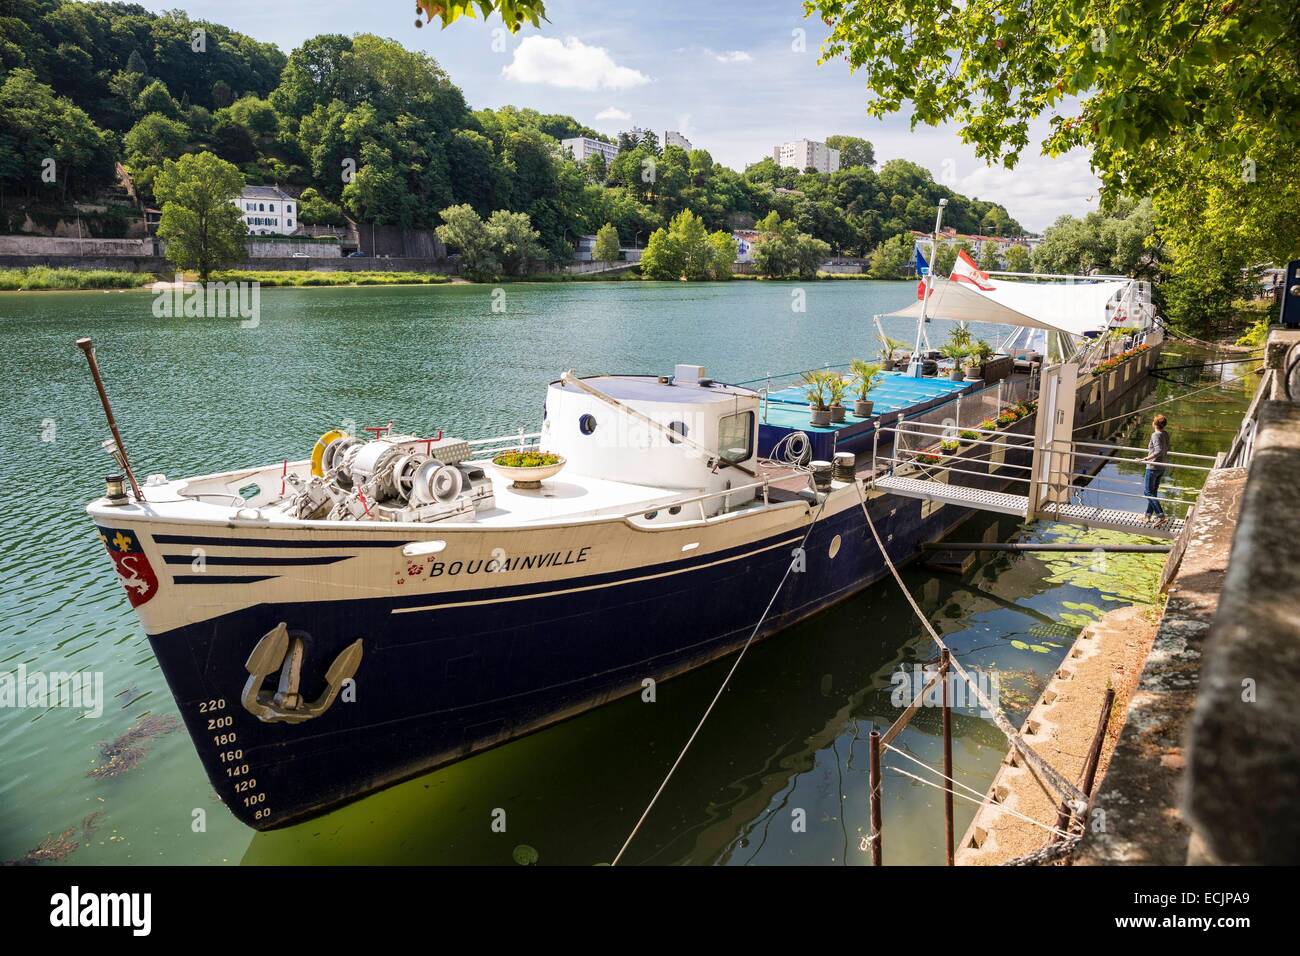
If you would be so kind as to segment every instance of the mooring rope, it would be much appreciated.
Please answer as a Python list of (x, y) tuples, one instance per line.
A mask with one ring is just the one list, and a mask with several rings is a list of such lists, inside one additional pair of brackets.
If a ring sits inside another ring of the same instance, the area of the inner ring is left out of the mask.
[(863, 482), (855, 479), (854, 483), (867, 525), (889, 571), (917, 617), (940, 648), (949, 651), (950, 666), (965, 680), (984, 711), (991, 715), (991, 719), (1044, 785), (1055, 790), (1060, 797), (1068, 803), (1088, 802), (1085, 794), (1042, 759), (1023, 739), (1020, 733), (989, 698), (943, 641), (907, 587), (885, 547), (871, 518), (863, 490)]
[[(920, 777), (897, 767), (887, 767), (885, 768), (917, 782), (938, 789), (975, 804), (983, 806), (983, 797), (977, 798), (960, 793), (942, 785)], [(1045, 824), (1026, 815), (1005, 807), (999, 807), (1000, 811), (1023, 820), (1064, 839), (1068, 838), (1070, 834), (1053, 826)]]
[(820, 517), (830, 496), (828, 491), (824, 496), (789, 564), (762, 614), (692, 733), (610, 865), (616, 866), (637, 834), (720, 699), (746, 653), (771, 611), (792, 570), (800, 560), (812, 531)]

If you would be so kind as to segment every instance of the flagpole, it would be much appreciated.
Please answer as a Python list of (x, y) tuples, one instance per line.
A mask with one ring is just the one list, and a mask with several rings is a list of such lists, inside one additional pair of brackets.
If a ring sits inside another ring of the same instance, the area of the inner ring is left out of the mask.
[(922, 314), (918, 322), (916, 341), (912, 361), (908, 371), (909, 376), (918, 378), (922, 376), (923, 364), (920, 359), (921, 344), (924, 333), (924, 326), (928, 319), (928, 302), (932, 288), (937, 262), (937, 247), (943, 214), (948, 201), (946, 198), (941, 198), (938, 205), (934, 230), (932, 237), (931, 256), (929, 267), (929, 274), (926, 278), (926, 283)]

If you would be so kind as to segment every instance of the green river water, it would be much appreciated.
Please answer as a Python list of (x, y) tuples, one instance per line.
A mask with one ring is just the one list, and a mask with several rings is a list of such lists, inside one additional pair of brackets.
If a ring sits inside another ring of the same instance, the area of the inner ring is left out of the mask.
[[(593, 864), (612, 859), (730, 667), (729, 659), (660, 685), (655, 703), (628, 698), (285, 830), (258, 835), (233, 820), (208, 785), (143, 632), (81, 507), (99, 492), (111, 462), (98, 446), (108, 433), (75, 338), (92, 335), (137, 474), (197, 474), (304, 456), (321, 433), (344, 422), (475, 437), (537, 428), (545, 385), (567, 367), (582, 372), (669, 372), (677, 361), (701, 364), (717, 379), (738, 381), (875, 354), (873, 315), (908, 303), (913, 284), (833, 280), (814, 283), (655, 284), (635, 283), (510, 284), (498, 300), (483, 286), (263, 290), (256, 329), (228, 319), (156, 319), (148, 292), (0, 294), (0, 436), (7, 516), (0, 560), (0, 673), (83, 671), (102, 674), (105, 702), (99, 717), (62, 707), (0, 707), (0, 861), (99, 863), (286, 863)], [(892, 582), (886, 582), (752, 649), (624, 860), (633, 863), (869, 863), (859, 844), (868, 827), (866, 734), (894, 720), (889, 673), (928, 659), (934, 650)], [(1081, 626), (1113, 606), (1153, 601), (1160, 555), (986, 555), (961, 579), (910, 567), (907, 581), (967, 666), (999, 671), (1003, 706), (1019, 721)], [(1175, 450), (1208, 454), (1227, 447), (1256, 381), (1243, 364), (1172, 371), (1145, 401), (1159, 401), (1225, 377), (1225, 385), (1167, 405)], [(942, 793), (887, 775), (885, 815), (888, 863), (942, 863)], [(1006, 749), (992, 723), (966, 711), (954, 717), (956, 778), (982, 792)], [(957, 534), (959, 540), (1084, 537), (1081, 531), (975, 516)], [(927, 762), (939, 762), (938, 712), (922, 711), (899, 742)], [(1164, 353), (1165, 366), (1205, 361), (1211, 356), (1175, 342)], [(1146, 444), (1140, 422), (1124, 433), (1126, 444)], [(957, 801), (959, 835), (976, 808)], [(496, 809), (506, 810), (506, 833), (491, 827)], [(886, 323), (890, 335), (909, 338), (906, 324)]]

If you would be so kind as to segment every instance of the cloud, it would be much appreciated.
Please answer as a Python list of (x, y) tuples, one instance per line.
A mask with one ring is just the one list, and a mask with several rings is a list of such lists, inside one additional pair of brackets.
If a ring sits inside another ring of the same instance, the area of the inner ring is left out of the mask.
[(631, 118), (631, 114), (616, 107), (611, 106), (596, 114), (596, 120), (617, 121), (624, 121)]
[(753, 58), (748, 52), (740, 50), (717, 52), (706, 48), (705, 52), (710, 56), (719, 62), (727, 64), (751, 62)]
[(1024, 156), (1015, 168), (1009, 170), (999, 166), (978, 166), (967, 175), (960, 177), (954, 187), (966, 195), (1000, 203), (1027, 228), (1033, 231), (1041, 231), (1065, 214), (1080, 216), (1097, 208), (1099, 180), (1090, 167), (1087, 154), (1080, 149), (1054, 159), (1029, 155)]
[(599, 89), (623, 90), (649, 83), (650, 78), (637, 70), (618, 65), (604, 48), (585, 44), (575, 37), (568, 37), (564, 40), (538, 36), (528, 36), (515, 49), (512, 62), (502, 70), (507, 79), (526, 84), (539, 84), (562, 88), (593, 91)]

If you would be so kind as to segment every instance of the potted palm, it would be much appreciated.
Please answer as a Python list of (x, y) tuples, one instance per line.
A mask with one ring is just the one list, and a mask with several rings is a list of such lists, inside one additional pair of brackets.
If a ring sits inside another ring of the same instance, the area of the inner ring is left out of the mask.
[(868, 394), (878, 381), (881, 375), (881, 366), (877, 363), (870, 363), (860, 359), (854, 359), (851, 363), (851, 371), (857, 395), (854, 406), (854, 415), (859, 418), (871, 418), (874, 403), (868, 398)]
[(955, 341), (950, 341), (940, 349), (940, 354), (954, 362), (949, 376), (952, 381), (961, 381), (964, 376), (962, 368), (962, 363), (968, 352), (965, 346)]
[(830, 424), (831, 414), (827, 402), (827, 372), (818, 370), (803, 373), (802, 379), (805, 386), (805, 393), (809, 403), (811, 412), (810, 425), (817, 427), (822, 427)]
[(898, 363), (896, 356), (900, 350), (907, 354), (911, 347), (907, 342), (884, 336), (882, 342), (881, 365), (892, 369), (897, 367)]
[(826, 382), (829, 407), (832, 422), (841, 423), (845, 421), (846, 411), (843, 401), (848, 384), (845, 378), (839, 373), (828, 372)]
[(966, 365), (964, 370), (966, 379), (978, 379), (984, 377), (984, 365), (994, 353), (993, 349), (988, 343), (977, 339), (972, 342)]

